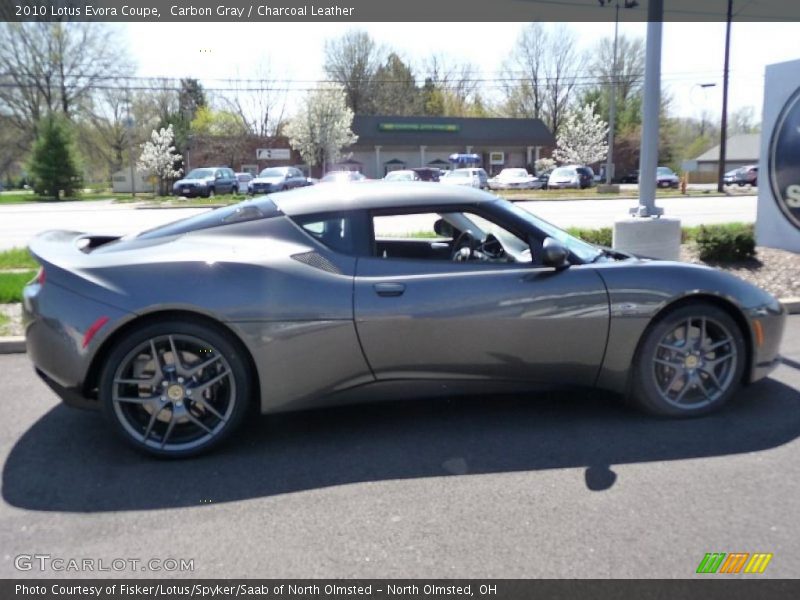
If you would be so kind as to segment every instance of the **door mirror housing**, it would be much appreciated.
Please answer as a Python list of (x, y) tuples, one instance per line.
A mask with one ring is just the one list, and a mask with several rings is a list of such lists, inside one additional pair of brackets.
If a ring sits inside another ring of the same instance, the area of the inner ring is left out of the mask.
[(455, 233), (452, 225), (444, 220), (440, 218), (434, 224), (434, 231), (438, 236), (448, 238), (453, 238)]
[(561, 269), (569, 267), (568, 257), (569, 253), (565, 246), (557, 240), (551, 237), (546, 237), (542, 245), (542, 261), (545, 266)]

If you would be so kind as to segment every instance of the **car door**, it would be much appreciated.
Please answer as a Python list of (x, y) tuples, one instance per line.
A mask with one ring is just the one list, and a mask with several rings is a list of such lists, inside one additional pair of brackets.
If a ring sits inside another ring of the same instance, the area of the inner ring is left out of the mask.
[(573, 383), (577, 385), (593, 385), (604, 355), (609, 319), (607, 292), (601, 279), (592, 266), (576, 266), (561, 270), (524, 263), (455, 262), (451, 260), (432, 260), (367, 256), (357, 260), (354, 296), (354, 314), (359, 338), (368, 361), (377, 379), (420, 378), (445, 379), (482, 379), (495, 378), (519, 381)]

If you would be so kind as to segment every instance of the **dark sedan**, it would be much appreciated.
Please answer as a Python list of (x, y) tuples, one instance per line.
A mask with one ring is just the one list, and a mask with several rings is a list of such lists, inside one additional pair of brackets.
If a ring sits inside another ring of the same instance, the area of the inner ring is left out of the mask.
[[(480, 190), (439, 184), (369, 182), (359, 185), (320, 185), (262, 197), (214, 210), (129, 237), (52, 230), (35, 238), (29, 247), (42, 270), (25, 289), (23, 307), (28, 353), (38, 373), (68, 404), (103, 410), (111, 427), (137, 450), (175, 458), (200, 453), (228, 439), (255, 407), (268, 414), (380, 398), (399, 390), (403, 398), (566, 385), (613, 390), (653, 414), (675, 417), (699, 416), (723, 407), (741, 385), (763, 378), (776, 366), (786, 313), (773, 296), (727, 273), (697, 265), (643, 259), (588, 244), (543, 221), (521, 207)], [(398, 236), (392, 227), (409, 218), (424, 231)]]
[(261, 171), (256, 178), (252, 179), (248, 184), (247, 191), (251, 194), (264, 194), (292, 189), (309, 185), (307, 178), (300, 170), (294, 167), (271, 167)]

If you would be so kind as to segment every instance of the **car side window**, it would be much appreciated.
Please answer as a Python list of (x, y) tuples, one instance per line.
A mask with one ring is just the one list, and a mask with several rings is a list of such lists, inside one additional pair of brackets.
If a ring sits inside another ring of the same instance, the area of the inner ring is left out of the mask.
[(321, 216), (317, 215), (297, 217), (294, 220), (307, 234), (322, 244), (334, 251), (351, 255), (355, 254), (355, 238), (353, 234), (352, 219), (347, 216), (339, 214)]
[[(372, 215), (373, 247), (373, 256), (385, 259), (451, 261), (477, 263), (517, 263), (532, 262), (529, 243), (499, 224), (475, 213), (454, 211), (445, 213), (387, 214)], [(456, 256), (462, 247), (468, 247), (470, 251), (468, 258), (463, 252)]]

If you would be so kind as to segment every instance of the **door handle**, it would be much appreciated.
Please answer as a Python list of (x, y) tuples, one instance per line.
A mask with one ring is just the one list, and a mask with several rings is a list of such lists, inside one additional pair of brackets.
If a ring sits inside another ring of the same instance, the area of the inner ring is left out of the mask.
[(374, 285), (374, 289), (377, 294), (382, 297), (394, 297), (401, 296), (405, 290), (405, 285), (401, 283), (378, 283)]

